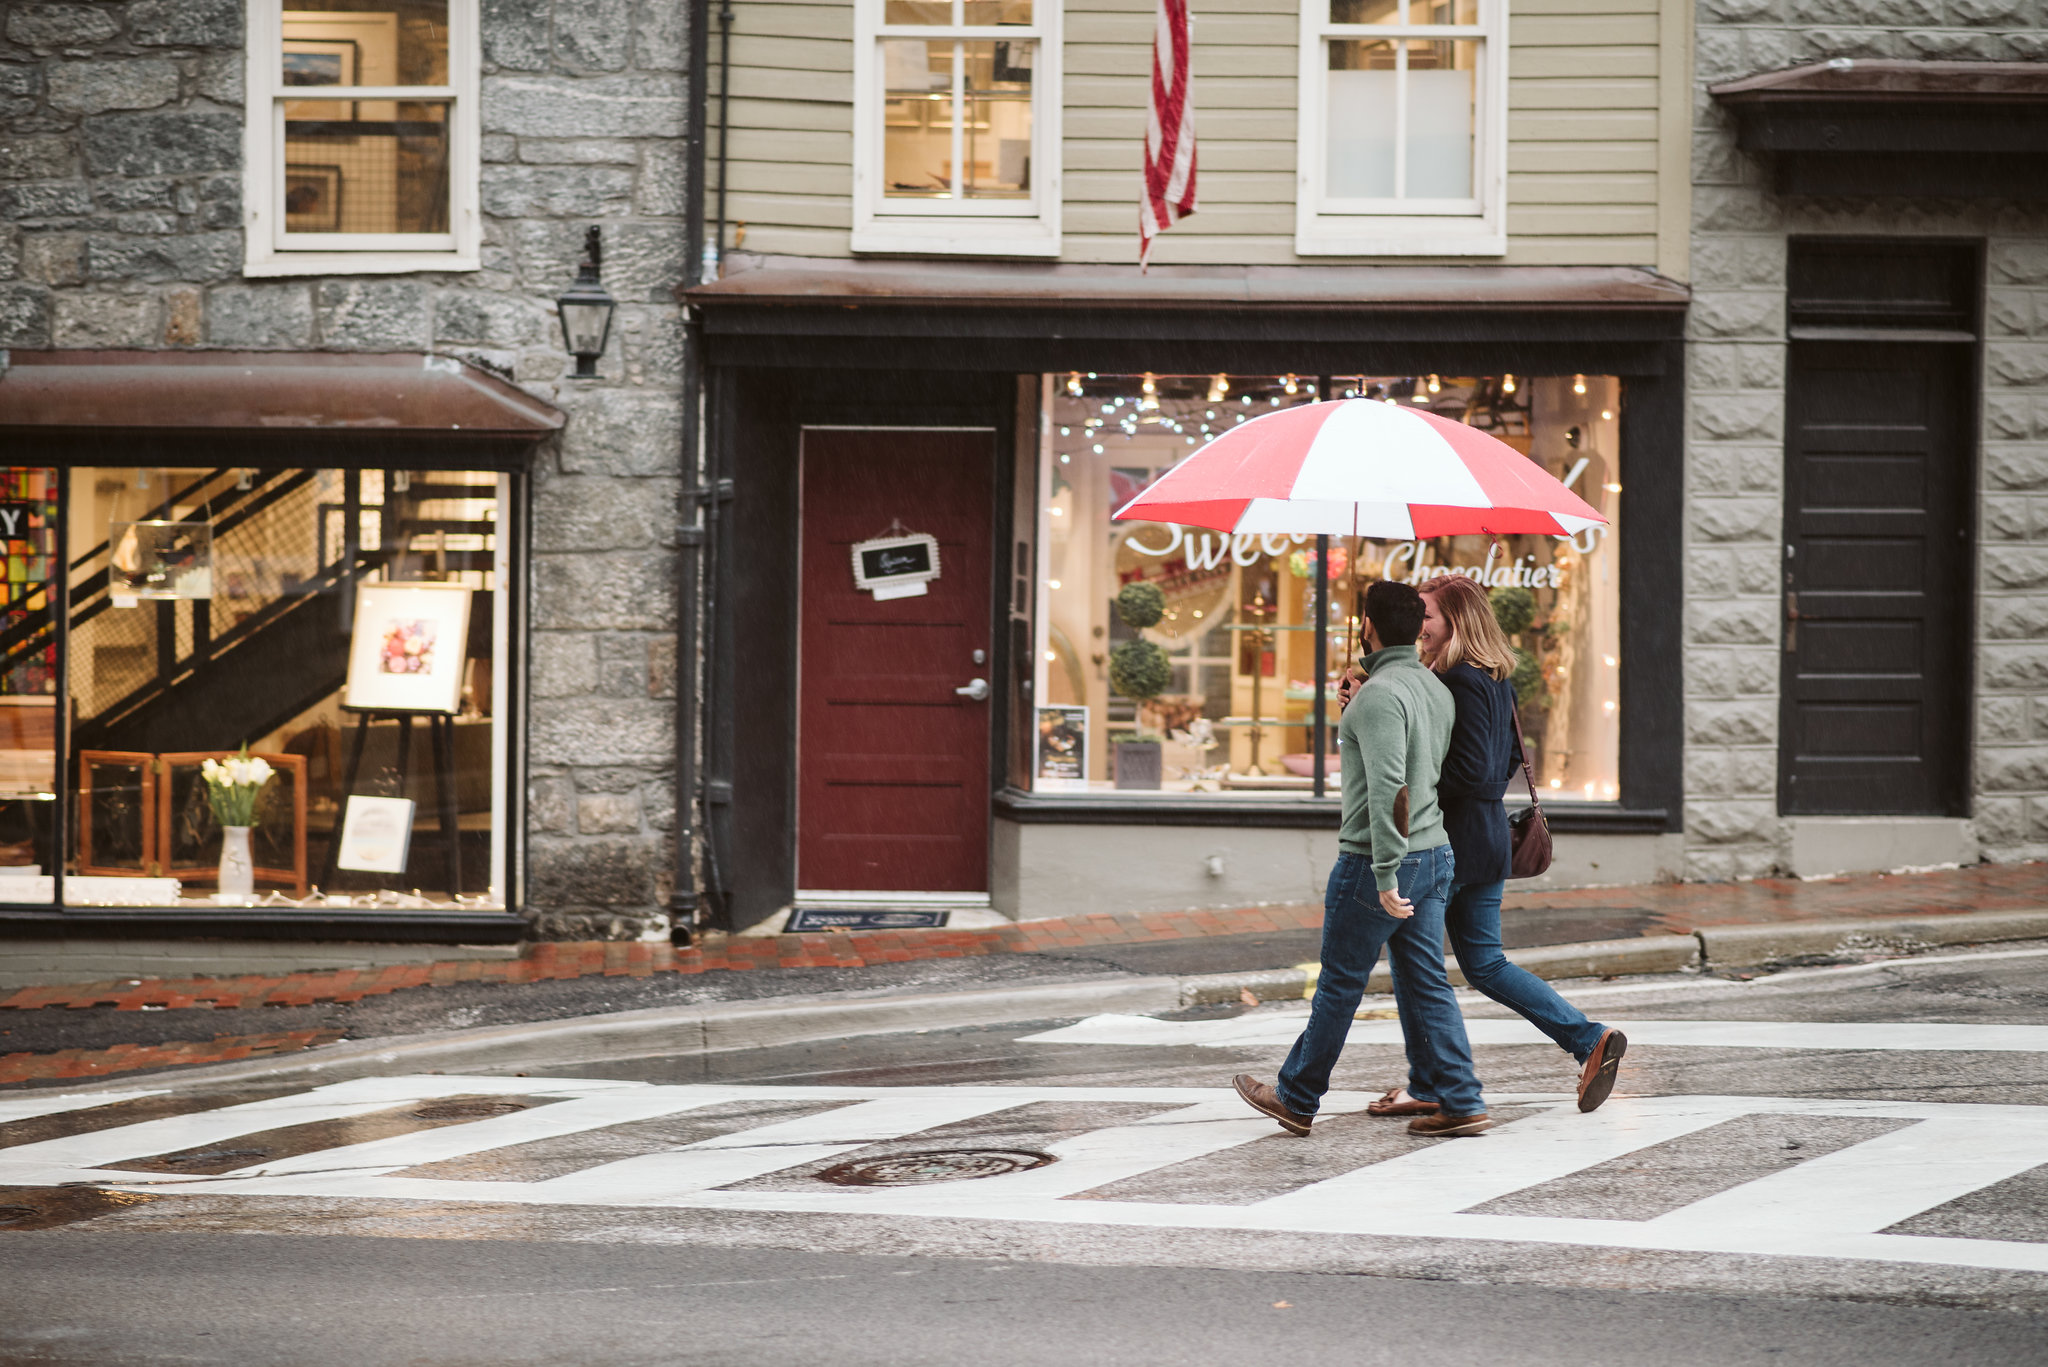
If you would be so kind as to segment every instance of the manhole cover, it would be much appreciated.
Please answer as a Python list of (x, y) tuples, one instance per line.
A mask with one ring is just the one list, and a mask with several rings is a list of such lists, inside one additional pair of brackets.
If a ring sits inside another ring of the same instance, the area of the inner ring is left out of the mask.
[(517, 1112), (529, 1108), (524, 1103), (496, 1100), (456, 1100), (430, 1104), (412, 1112), (414, 1117), (430, 1120), (480, 1119)]
[(11, 1225), (38, 1218), (43, 1212), (34, 1207), (18, 1205), (0, 1205), (0, 1226)]
[(1057, 1161), (1053, 1156), (1032, 1150), (976, 1149), (900, 1154), (840, 1163), (817, 1174), (820, 1180), (848, 1186), (907, 1186), (986, 1178), (1044, 1166)]

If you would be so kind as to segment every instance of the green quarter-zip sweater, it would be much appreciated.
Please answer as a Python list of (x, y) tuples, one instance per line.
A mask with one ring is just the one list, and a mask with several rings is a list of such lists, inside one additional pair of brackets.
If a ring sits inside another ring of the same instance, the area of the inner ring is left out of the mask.
[(1342, 779), (1341, 850), (1370, 857), (1378, 890), (1396, 890), (1402, 856), (1448, 842), (1435, 790), (1456, 714), (1452, 694), (1419, 659), (1413, 644), (1383, 648), (1362, 661), (1368, 676), (1340, 718), (1337, 729)]

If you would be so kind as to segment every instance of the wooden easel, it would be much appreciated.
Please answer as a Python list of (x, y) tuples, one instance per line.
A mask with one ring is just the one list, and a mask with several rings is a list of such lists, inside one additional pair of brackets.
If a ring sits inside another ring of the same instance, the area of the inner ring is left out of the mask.
[(454, 716), (446, 713), (359, 709), (343, 706), (341, 711), (354, 713), (358, 719), (343, 787), (342, 802), (319, 882), (321, 887), (330, 889), (338, 872), (337, 862), (347, 800), (354, 792), (370, 724), (374, 720), (394, 720), (398, 723), (396, 763), (400, 796), (404, 795), (408, 783), (413, 720), (422, 717), (428, 722), (440, 828), (445, 847), (447, 892), (451, 900), (461, 892), (461, 863), (459, 825), (455, 787)]

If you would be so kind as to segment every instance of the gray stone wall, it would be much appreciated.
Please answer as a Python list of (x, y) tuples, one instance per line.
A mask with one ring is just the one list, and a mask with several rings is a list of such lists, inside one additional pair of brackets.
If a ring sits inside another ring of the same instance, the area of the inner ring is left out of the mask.
[[(658, 934), (672, 879), (675, 565), (683, 328), (672, 291), (684, 279), (684, 0), (482, 0), (483, 269), (470, 273), (242, 279), (243, 0), (8, 0), (0, 5), (0, 347), (435, 351), (512, 380), (570, 415), (561, 440), (543, 452), (534, 472), (528, 903), (543, 936)], [(573, 276), (585, 224), (605, 228), (605, 284), (621, 303), (599, 382), (571, 382), (551, 302)]]
[(2048, 9), (2034, 0), (1700, 0), (1697, 17), (1687, 483), (1686, 719), (1687, 877), (1714, 880), (1787, 870), (1789, 832), (1777, 815), (1786, 239), (1792, 233), (1958, 235), (1987, 241), (1988, 267), (1980, 501), (1973, 779), (1975, 834), (1987, 858), (2007, 860), (2048, 856), (2048, 416), (2048, 208), (2014, 203), (1781, 199), (1768, 190), (1763, 168), (1735, 148), (1733, 122), (1706, 96), (1705, 86), (1731, 78), (1840, 56), (2001, 60), (2048, 59)]

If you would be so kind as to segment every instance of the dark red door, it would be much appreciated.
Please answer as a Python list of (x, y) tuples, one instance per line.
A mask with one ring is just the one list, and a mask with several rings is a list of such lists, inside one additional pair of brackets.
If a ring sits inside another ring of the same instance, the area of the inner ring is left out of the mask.
[[(993, 436), (984, 432), (806, 430), (802, 458), (802, 594), (800, 645), (798, 885), (816, 891), (986, 892), (990, 725), (986, 686), (978, 698), (955, 691), (988, 680)], [(938, 540), (940, 576), (924, 595), (879, 601), (854, 585), (851, 545), (884, 534), (894, 522)]]

